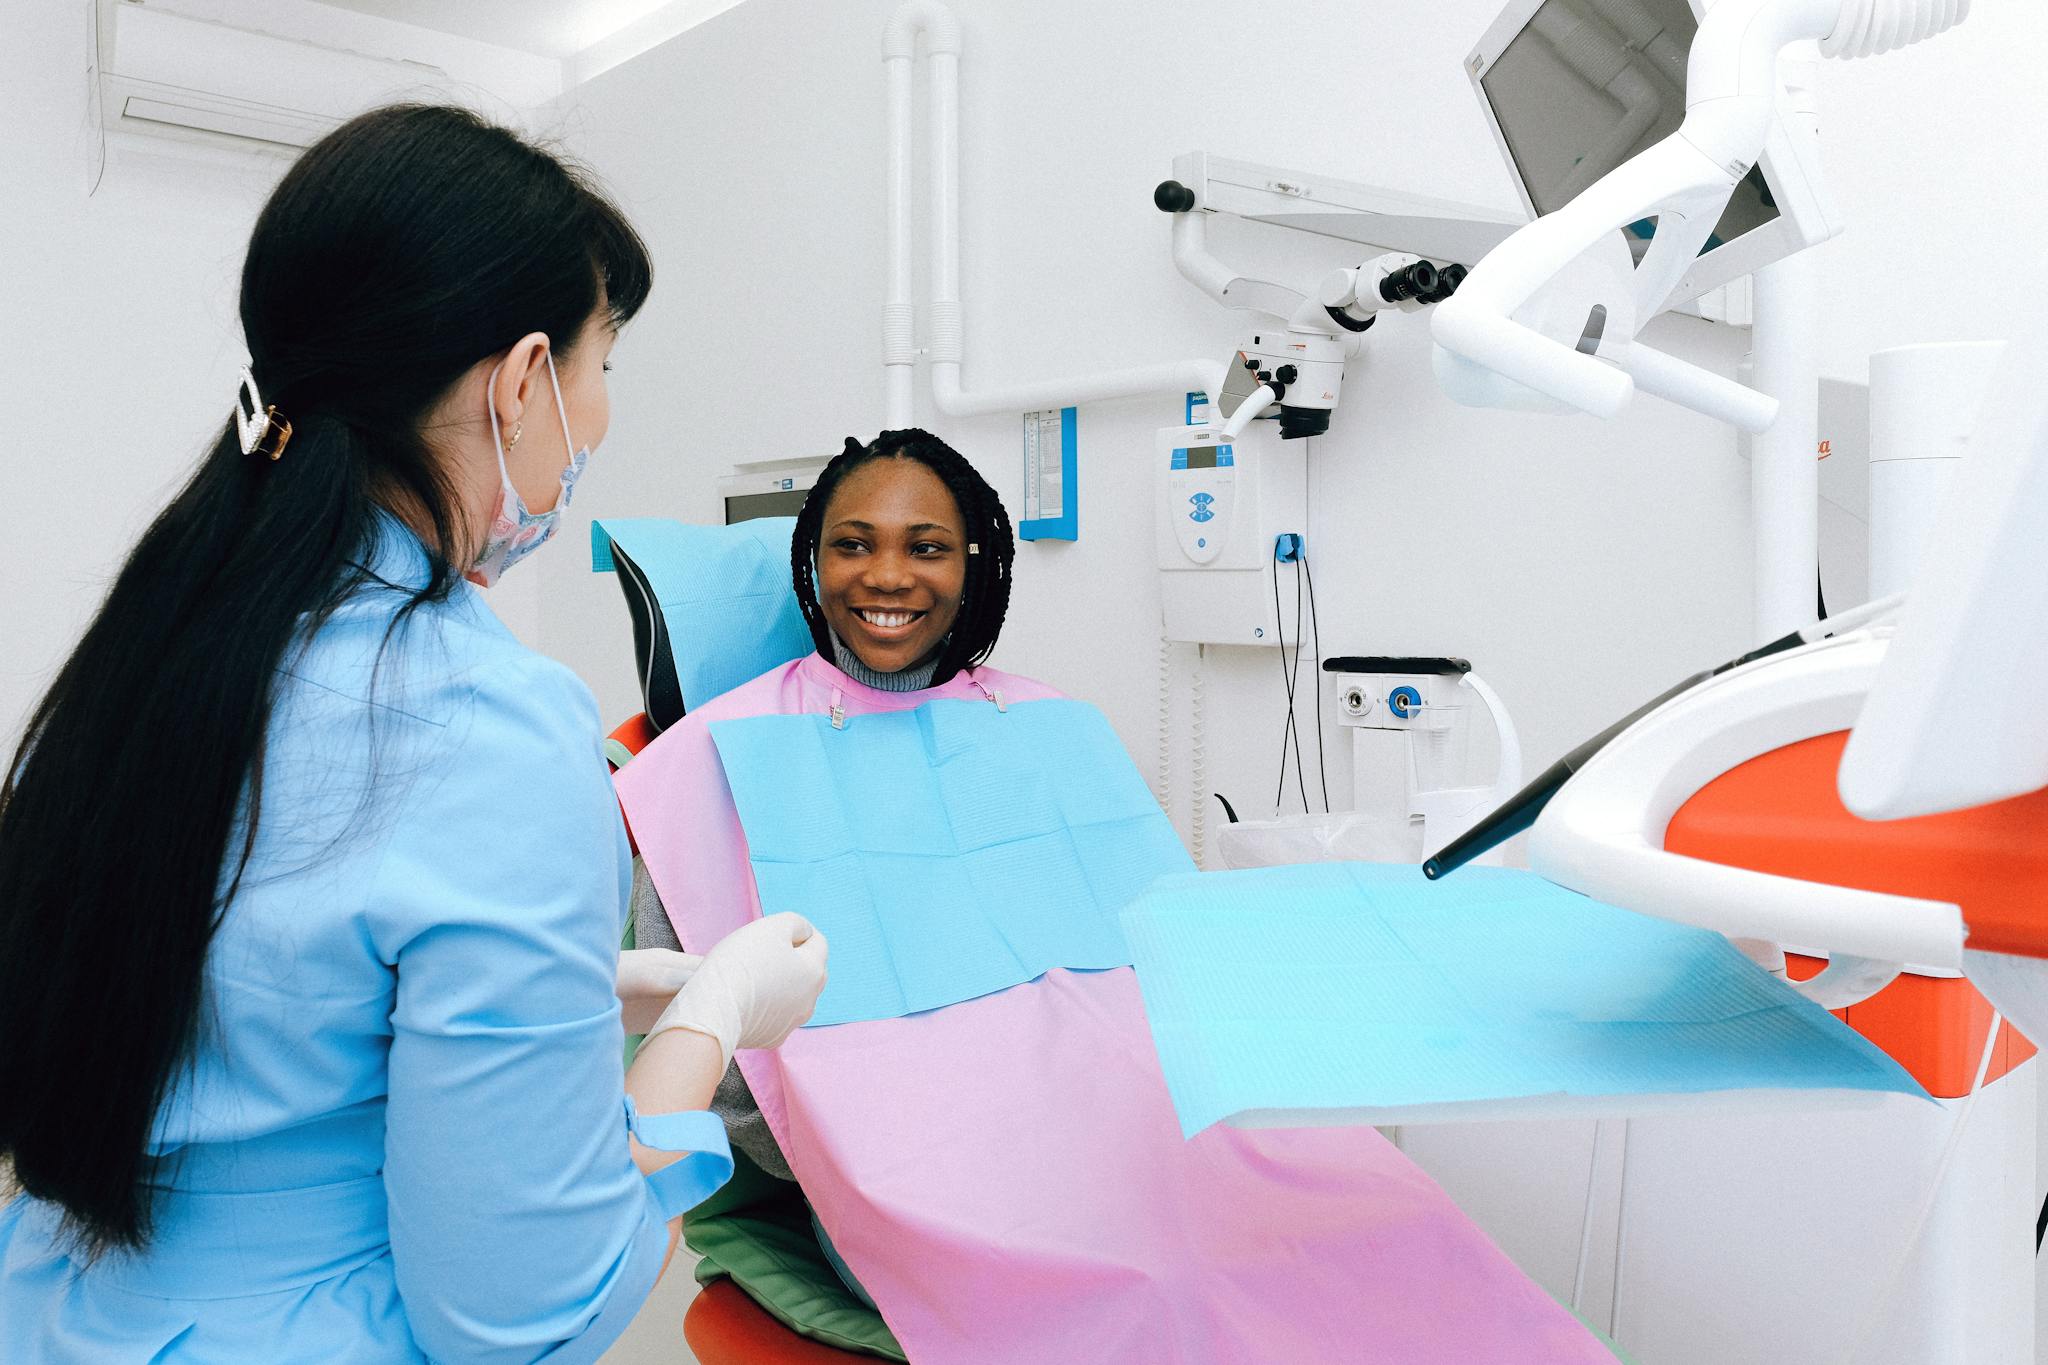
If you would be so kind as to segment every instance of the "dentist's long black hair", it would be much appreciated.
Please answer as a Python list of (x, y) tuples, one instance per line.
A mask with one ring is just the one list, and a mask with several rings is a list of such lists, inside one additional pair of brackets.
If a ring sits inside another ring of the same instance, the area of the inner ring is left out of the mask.
[(204, 964), (213, 932), (232, 906), (261, 816), (265, 739), (278, 669), (363, 582), (378, 507), (402, 512), (430, 544), (431, 578), (400, 615), (448, 597), (484, 529), (465, 525), (452, 472), (420, 429), (430, 411), (473, 366), (537, 330), (563, 355), (602, 306), (616, 324), (636, 312), (652, 283), (649, 258), (631, 226), (579, 171), (513, 133), (457, 108), (414, 105), (378, 109), (345, 124), (306, 152), (283, 178), (256, 221), (241, 278), (240, 316), (257, 386), (293, 427), (281, 460), (244, 455), (232, 420), (126, 560), (99, 612), (33, 713), (0, 787), (0, 1147), (21, 1190), (59, 1206), (82, 1254), (147, 1244), (152, 1226), (152, 1125), (188, 1062), (205, 1015)]
[(934, 687), (983, 662), (997, 641), (1009, 601), (1014, 555), (1013, 525), (997, 493), (963, 456), (939, 438), (920, 428), (884, 431), (871, 443), (848, 437), (841, 452), (823, 469), (800, 510), (792, 539), (792, 571), (794, 591), (819, 653), (829, 661), (834, 658), (832, 635), (816, 590), (816, 563), (826, 511), (839, 484), (858, 467), (881, 459), (909, 460), (925, 465), (946, 485), (960, 511), (969, 545), (962, 596), (953, 627), (940, 649), (931, 683)]

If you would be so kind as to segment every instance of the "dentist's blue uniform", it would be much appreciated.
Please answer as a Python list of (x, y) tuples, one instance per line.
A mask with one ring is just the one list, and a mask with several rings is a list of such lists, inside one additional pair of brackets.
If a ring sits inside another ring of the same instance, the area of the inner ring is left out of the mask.
[[(156, 1124), (157, 1231), (145, 1253), (74, 1262), (52, 1207), (24, 1197), (0, 1211), (0, 1356), (12, 1365), (110, 1361), (220, 1362), (591, 1361), (617, 1338), (654, 1284), (668, 1243), (665, 1221), (715, 1189), (731, 1171), (721, 1124), (707, 1113), (635, 1118), (622, 1090), (615, 954), (630, 891), (630, 855), (602, 756), (594, 699), (566, 668), (522, 648), (469, 585), (398, 622), (407, 589), (427, 581), (420, 542), (387, 516), (368, 562), (388, 585), (359, 592), (284, 669), (268, 737), (258, 843), (209, 951), (202, 1045)], [(645, 1180), (629, 1156), (628, 1125), (651, 1145), (697, 1153)], [(119, 999), (107, 1001), (108, 1028), (122, 1027)]]

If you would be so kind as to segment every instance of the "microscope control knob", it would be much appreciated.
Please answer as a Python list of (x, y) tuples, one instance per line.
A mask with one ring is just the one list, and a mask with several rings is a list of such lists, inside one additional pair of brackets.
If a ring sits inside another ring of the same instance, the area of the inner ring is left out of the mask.
[(1274, 378), (1280, 385), (1288, 385), (1294, 383), (1299, 375), (1295, 366), (1290, 364), (1283, 364), (1274, 371)]

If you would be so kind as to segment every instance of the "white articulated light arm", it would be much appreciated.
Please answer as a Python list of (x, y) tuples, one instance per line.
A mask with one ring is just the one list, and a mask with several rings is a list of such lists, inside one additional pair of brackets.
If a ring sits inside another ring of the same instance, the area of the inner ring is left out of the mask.
[(1305, 302), (1304, 294), (1281, 285), (1237, 274), (1208, 250), (1206, 239), (1207, 211), (1196, 210), (1173, 213), (1173, 258), (1181, 274), (1225, 307), (1253, 309), (1284, 321)]
[(1687, 73), (1687, 111), (1680, 129), (1610, 172), (1562, 208), (1519, 230), (1478, 263), (1458, 293), (1436, 310), (1432, 336), (1442, 350), (1547, 397), (1605, 418), (1618, 412), (1638, 387), (1753, 432), (1764, 430), (1777, 415), (1775, 399), (1642, 345), (1630, 330), (1589, 328), (1577, 345), (1528, 325), (1515, 316), (1568, 266), (1626, 224), (1653, 217), (1657, 226), (1647, 252), (1633, 272), (1634, 329), (1662, 310), (1712, 231), (1731, 194), (1759, 157), (1775, 118), (1778, 56), (1791, 42), (1817, 38), (1824, 56), (1857, 57), (1920, 41), (1965, 18), (1970, 0), (1721, 0), (1707, 11), (1692, 46)]

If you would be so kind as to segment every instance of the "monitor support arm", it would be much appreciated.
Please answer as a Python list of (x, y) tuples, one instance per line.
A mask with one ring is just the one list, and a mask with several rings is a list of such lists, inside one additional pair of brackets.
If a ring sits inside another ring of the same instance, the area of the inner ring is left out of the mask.
[[(1753, 166), (1772, 128), (1779, 88), (1778, 57), (1789, 44), (1818, 39), (1823, 56), (1849, 58), (1871, 55), (1925, 39), (1963, 20), (1970, 0), (1720, 0), (1703, 18), (1687, 63), (1687, 112), (1680, 129), (1609, 173), (1568, 204), (1517, 231), (1480, 262), (1456, 296), (1436, 309), (1432, 336), (1452, 367), (1477, 367), (1570, 407), (1608, 418), (1619, 412), (1638, 387), (1755, 433), (1766, 429), (1777, 416), (1777, 400), (1636, 341), (1633, 332), (1662, 309), (1710, 234), (1735, 187)], [(1647, 217), (1657, 221), (1649, 251), (1632, 272), (1634, 328), (1600, 327), (1589, 317), (1577, 344), (1537, 330), (1516, 316), (1544, 287), (1618, 228)]]

